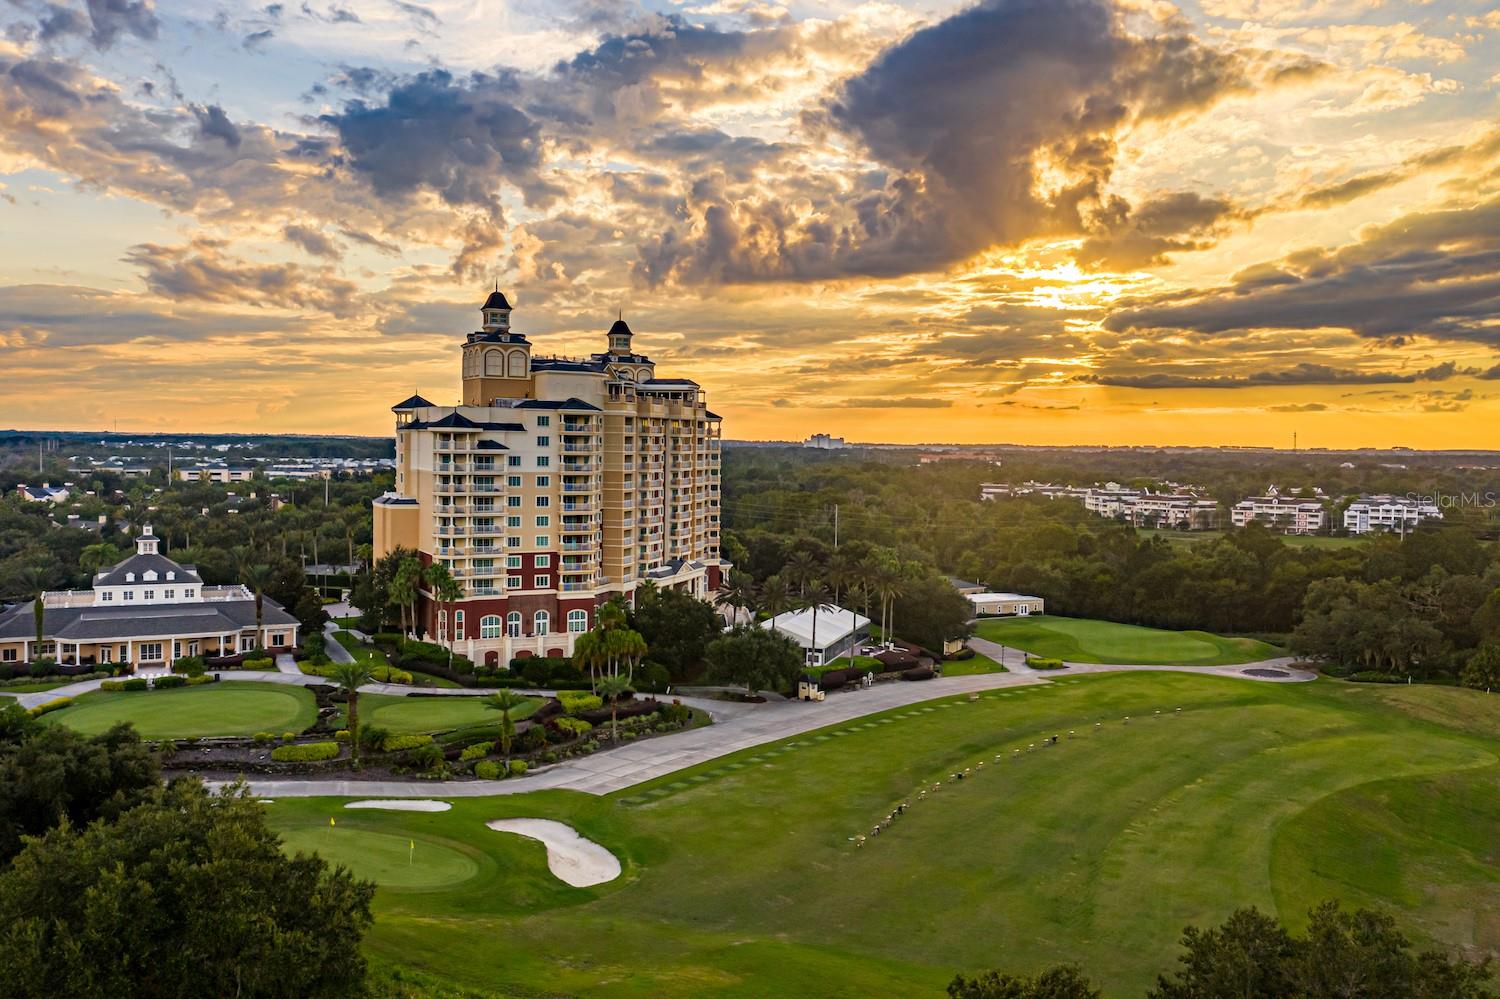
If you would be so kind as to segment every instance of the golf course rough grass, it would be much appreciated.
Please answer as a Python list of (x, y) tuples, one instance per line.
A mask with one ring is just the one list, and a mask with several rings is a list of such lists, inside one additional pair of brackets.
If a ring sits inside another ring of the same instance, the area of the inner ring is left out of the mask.
[[(367, 949), (378, 963), (406, 965), (489, 995), (556, 994), (612, 997), (939, 996), (954, 973), (992, 967), (1028, 973), (1058, 962), (1078, 962), (1109, 996), (1137, 998), (1176, 958), (1183, 926), (1219, 924), (1236, 907), (1253, 904), (1298, 924), (1309, 904), (1330, 896), (1388, 908), (1419, 945), (1500, 949), (1495, 893), (1500, 864), (1490, 833), (1500, 816), (1500, 697), (1443, 688), (1387, 689), (1328, 681), (1285, 686), (1183, 673), (1088, 675), (927, 702), (736, 753), (606, 797), (554, 790), (456, 801), (446, 813), (346, 812), (341, 799), (282, 800), (267, 811), (273, 824), (313, 847), (336, 815), (335, 836), (367, 831), (416, 842), (416, 863), (440, 846), (473, 858), (479, 869), (466, 881), (421, 889), (392, 875), (378, 893)], [(542, 845), (489, 831), (484, 824), (503, 817), (548, 817), (568, 824), (621, 859), (623, 876), (593, 889), (568, 888), (551, 876)], [(849, 839), (936, 780), (946, 784), (859, 849)], [(969, 779), (951, 784), (949, 773), (990, 760)], [(338, 856), (372, 869), (354, 844)], [(1024, 752), (1053, 733), (1064, 736), (1056, 746)]]
[[(482, 697), (466, 695), (412, 696), (376, 694), (362, 694), (358, 700), (361, 723), (384, 728), (396, 734), (438, 733), (480, 726), (498, 726), (502, 720), (499, 712), (486, 707)], [(511, 711), (512, 722), (522, 720), (535, 711), (542, 702), (534, 698), (523, 700), (521, 706)]]
[(41, 716), (43, 724), (61, 724), (85, 734), (99, 734), (120, 721), (131, 722), (144, 740), (251, 735), (257, 732), (300, 732), (312, 725), (317, 716), (315, 696), (300, 686), (250, 682), (222, 682), (206, 685), (156, 691), (122, 692), (95, 691), (78, 696), (71, 707)]
[(1228, 638), (1201, 631), (1171, 631), (1112, 622), (1047, 615), (986, 619), (976, 625), (976, 633), (983, 638), (1042, 657), (1082, 663), (1206, 666), (1231, 665), (1259, 661), (1283, 655), (1283, 650), (1253, 639)]

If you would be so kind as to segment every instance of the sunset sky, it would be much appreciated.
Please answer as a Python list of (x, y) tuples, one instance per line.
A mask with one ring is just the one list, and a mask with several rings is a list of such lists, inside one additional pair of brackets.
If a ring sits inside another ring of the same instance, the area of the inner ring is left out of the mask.
[(0, 0), (0, 427), (388, 434), (390, 405), (415, 389), (441, 404), (456, 401), (459, 344), (496, 281), (540, 354), (597, 351), (620, 309), (663, 374), (698, 379), (731, 438), (801, 438), (819, 430), (861, 441), (1236, 444), (1324, 446), (1500, 447), (1500, 5), (1493, 0), (998, 0), (975, 4), (838, 0), (434, 0), (287, 0), (262, 6), (201, 0)]

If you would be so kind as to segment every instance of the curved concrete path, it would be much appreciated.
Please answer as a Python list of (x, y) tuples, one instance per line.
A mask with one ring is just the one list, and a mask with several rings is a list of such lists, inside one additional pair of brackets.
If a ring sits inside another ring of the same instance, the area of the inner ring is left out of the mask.
[[(1216, 666), (1189, 666), (1126, 664), (1101, 664), (1064, 661), (1064, 670), (1037, 670), (1025, 665), (1026, 654), (1021, 650), (1006, 646), (978, 637), (971, 637), (967, 643), (975, 651), (1003, 664), (1008, 671), (1020, 675), (1043, 677), (1082, 673), (1120, 672), (1129, 671), (1186, 672), (1278, 683), (1307, 682), (1316, 678), (1316, 674), (1291, 666), (1297, 660), (1293, 657), (1281, 657), (1248, 663)], [(1252, 669), (1270, 669), (1285, 672), (1285, 677), (1258, 676), (1244, 672)]]
[(1304, 682), (1315, 678), (1314, 673), (1286, 670), (1294, 676), (1283, 678), (1255, 677), (1242, 671), (1253, 668), (1286, 669), (1287, 658), (1229, 667), (1149, 667), (1082, 664), (1066, 671), (1027, 671), (939, 678), (928, 682), (886, 682), (869, 689), (836, 693), (823, 702), (788, 701), (733, 706), (741, 709), (713, 725), (631, 743), (607, 751), (565, 761), (518, 780), (449, 782), (441, 784), (432, 781), (288, 780), (253, 780), (248, 783), (255, 794), (267, 797), (331, 796), (449, 798), (521, 793), (547, 789), (564, 789), (599, 795), (612, 793), (739, 751), (896, 708), (943, 697), (1002, 688), (1046, 684), (1051, 677), (1076, 672), (1151, 671), (1200, 673), (1261, 682)]

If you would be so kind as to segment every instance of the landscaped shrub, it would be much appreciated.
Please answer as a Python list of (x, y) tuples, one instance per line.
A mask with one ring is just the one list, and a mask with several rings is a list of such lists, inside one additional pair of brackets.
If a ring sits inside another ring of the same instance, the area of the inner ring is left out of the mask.
[(1363, 683), (1392, 684), (1403, 684), (1408, 682), (1405, 676), (1375, 671), (1357, 671), (1349, 674), (1346, 679), (1352, 682)]
[(132, 678), (123, 681), (121, 688), (124, 691), (144, 691), (149, 689), (150, 684), (148, 680), (144, 678)]
[(284, 743), (290, 743), (294, 741), (296, 737), (296, 733), (286, 731), (281, 734), (281, 738)]
[(309, 660), (298, 663), (299, 670), (304, 674), (328, 678), (334, 676), (335, 666), (331, 661), (325, 660), (321, 661)]
[(57, 662), (50, 658), (43, 657), (34, 660), (29, 664), (28, 671), (31, 678), (41, 678), (57, 673)]
[(208, 684), (218, 682), (218, 677), (214, 675), (202, 674), (203, 675), (191, 676), (184, 678), (185, 685), (190, 686)]
[(272, 750), (271, 756), (274, 761), (283, 762), (303, 762), (327, 760), (337, 757), (341, 751), (337, 742), (319, 742), (297, 745), (288, 745), (280, 746)]
[(488, 742), (479, 742), (466, 747), (461, 752), (460, 759), (465, 761), (484, 758), (487, 755), (492, 747), (492, 743)]
[(268, 658), (248, 658), (243, 661), (242, 668), (248, 671), (270, 671), (275, 669), (274, 659)]
[(180, 688), (186, 686), (187, 680), (186, 676), (171, 675), (156, 678), (153, 683), (153, 689), (165, 689)]
[(205, 664), (202, 656), (186, 656), (178, 659), (172, 664), (172, 673), (190, 676), (202, 675), (205, 669)]
[(670, 684), (670, 674), (666, 667), (656, 663), (649, 663), (644, 664), (638, 669), (632, 682), (638, 691), (652, 693), (664, 693)]
[(680, 725), (686, 724), (692, 720), (692, 709), (680, 703), (672, 703), (662, 706), (661, 713), (665, 721)]
[(433, 744), (432, 736), (428, 734), (411, 734), (409, 735), (392, 735), (385, 738), (381, 747), (385, 752), (395, 752), (411, 750), (426, 745)]
[(509, 775), (518, 777), (524, 775), (528, 769), (528, 765), (526, 761), (522, 760), (511, 760), (509, 763)]
[(564, 716), (556, 719), (553, 723), (557, 728), (575, 737), (584, 735), (593, 729), (593, 724), (580, 718)]
[(484, 760), (475, 765), (474, 772), (475, 776), (481, 779), (488, 780), (500, 779), (502, 775), (502, 763), (495, 761)]
[(371, 671), (372, 679), (378, 682), (407, 685), (412, 684), (413, 680), (412, 673), (389, 666), (377, 666)]
[(409, 761), (413, 766), (423, 770), (436, 770), (444, 764), (445, 755), (442, 748), (435, 743), (430, 742), (417, 747), (410, 752)]
[(523, 732), (517, 737), (517, 743), (522, 752), (531, 752), (539, 749), (546, 745), (547, 737), (547, 729), (541, 725), (534, 724)]
[(263, 731), (255, 733), (252, 737), (253, 742), (258, 745), (264, 745), (275, 741), (276, 736), (272, 733)]
[(124, 691), (124, 685), (125, 681), (115, 680), (103, 680), (99, 688), (101, 691), (114, 692)]
[(934, 669), (929, 666), (921, 666), (906, 670), (901, 673), (902, 680), (917, 681), (932, 679), (936, 675)]
[(73, 699), (69, 697), (60, 697), (48, 701), (28, 710), (28, 714), (32, 717), (38, 717), (47, 713), (65, 708), (69, 706), (73, 703)]
[(379, 726), (367, 725), (361, 727), (359, 731), (359, 742), (362, 748), (369, 750), (380, 750), (387, 739), (391, 737), (389, 730)]
[(1030, 668), (1038, 670), (1056, 670), (1065, 668), (1063, 661), (1059, 659), (1053, 658), (1027, 656), (1026, 663)]
[(348, 742), (350, 739), (350, 733), (348, 729), (340, 729), (334, 732), (334, 739), (339, 742)]
[(602, 698), (597, 695), (571, 691), (558, 690), (557, 700), (568, 714), (575, 715), (600, 708), (603, 704)]

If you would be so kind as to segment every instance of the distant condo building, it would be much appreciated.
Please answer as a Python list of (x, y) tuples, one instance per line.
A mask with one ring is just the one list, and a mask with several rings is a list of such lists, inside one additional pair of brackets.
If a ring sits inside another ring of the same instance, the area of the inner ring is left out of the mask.
[(843, 437), (833, 437), (827, 434), (820, 433), (811, 435), (802, 445), (806, 448), (830, 450), (837, 449), (844, 449), (849, 446)]
[(250, 467), (237, 467), (218, 464), (206, 464), (189, 466), (178, 468), (176, 476), (180, 482), (215, 482), (219, 483), (248, 482), (254, 478), (255, 470)]
[(1327, 523), (1327, 516), (1322, 501), (1284, 497), (1272, 490), (1263, 496), (1246, 498), (1235, 504), (1230, 510), (1231, 522), (1235, 528), (1242, 528), (1254, 521), (1268, 528), (1290, 534), (1312, 534), (1323, 530)]
[(1070, 499), (1080, 501), (1088, 511), (1101, 517), (1126, 521), (1143, 528), (1168, 528), (1180, 530), (1211, 530), (1218, 526), (1218, 503), (1189, 490), (1167, 493), (1155, 493), (1110, 482), (1100, 486), (1078, 487), (1028, 481), (1018, 485), (1005, 483), (983, 483), (980, 488), (980, 499), (987, 501), (1019, 496), (1036, 495), (1051, 499)]
[(1366, 534), (1384, 531), (1404, 534), (1416, 529), (1424, 520), (1444, 518), (1441, 511), (1431, 499), (1406, 496), (1377, 495), (1361, 497), (1345, 509), (1343, 526), (1352, 534)]
[(720, 558), (720, 417), (707, 409), (704, 391), (693, 380), (657, 378), (654, 360), (634, 351), (630, 326), (620, 319), (608, 330), (606, 350), (582, 359), (536, 356), (527, 337), (511, 328), (511, 306), (498, 290), (482, 304), (482, 330), (469, 334), (461, 345), (462, 406), (437, 406), (417, 394), (396, 405), (396, 483), (373, 504), (376, 558), (401, 546), (418, 552), (423, 564), (443, 563), (463, 588), (464, 597), (450, 608), (439, 606), (424, 592), (418, 616), (426, 633), (476, 661), (505, 666), (513, 657), (571, 654), (575, 637), (593, 626), (597, 607), (617, 595), (629, 597), (645, 582), (708, 596), (719, 589), (727, 566)]

